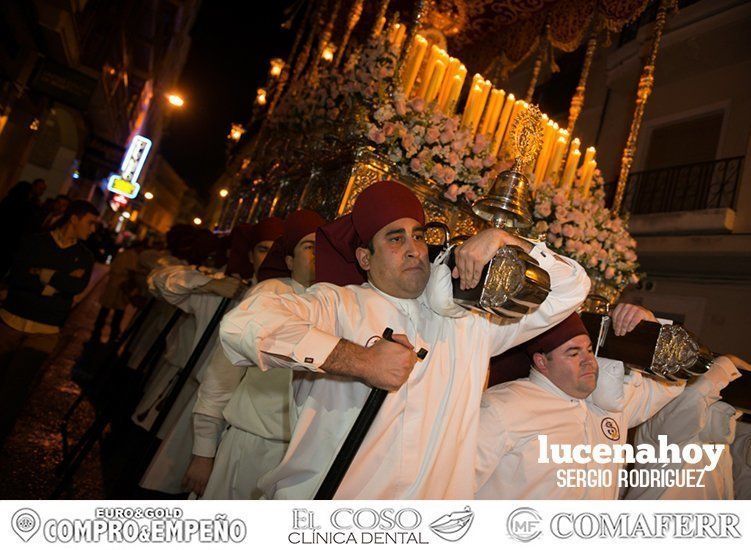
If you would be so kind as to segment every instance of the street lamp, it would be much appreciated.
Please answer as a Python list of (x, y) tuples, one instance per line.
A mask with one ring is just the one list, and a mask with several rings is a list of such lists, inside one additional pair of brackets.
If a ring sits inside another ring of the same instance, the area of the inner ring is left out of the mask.
[(183, 107), (185, 102), (183, 98), (179, 95), (175, 93), (171, 93), (166, 95), (167, 100), (171, 105), (179, 108)]
[(266, 104), (267, 100), (267, 94), (266, 90), (262, 88), (258, 88), (257, 91), (256, 103), (260, 106), (264, 106)]
[(221, 198), (225, 198), (228, 196), (229, 192), (226, 188), (224, 188), (219, 191), (219, 195)]
[(202, 220), (200, 217), (196, 217), (193, 219), (193, 223), (198, 226), (202, 224)]
[(144, 193), (144, 198), (147, 200), (152, 200), (154, 197), (153, 193), (152, 193), (148, 191)]

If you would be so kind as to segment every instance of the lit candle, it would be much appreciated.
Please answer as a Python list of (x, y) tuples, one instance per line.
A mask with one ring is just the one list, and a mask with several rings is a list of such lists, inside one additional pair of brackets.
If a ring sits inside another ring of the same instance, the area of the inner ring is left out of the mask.
[(596, 152), (595, 147), (591, 146), (586, 149), (585, 155), (582, 164), (585, 168), (587, 166), (589, 162), (593, 160)]
[(482, 116), (488, 101), (488, 99), (492, 85), (489, 81), (481, 78), (478, 83), (482, 90), (478, 100), (477, 105), (473, 112), (473, 116), (471, 122), (471, 133), (474, 135), (478, 128)]
[(402, 25), (400, 23), (396, 23), (389, 28), (388, 40), (393, 44), (394, 44), (398, 36), (399, 30), (400, 29)]
[(553, 139), (556, 133), (555, 124), (552, 120), (548, 120), (545, 129), (542, 149), (538, 157), (534, 172), (534, 184), (537, 188), (542, 182), (546, 167), (554, 145), (554, 141)]
[(513, 105), (507, 127), (506, 135), (503, 140), (501, 149), (504, 150), (507, 146), (508, 136), (511, 129), (518, 115), (522, 110), (527, 103), (523, 100), (519, 99)]
[(462, 64), (459, 68), (455, 77), (458, 77), (459, 81), (458, 87), (456, 87), (456, 82), (455, 78), (452, 78), (451, 88), (447, 97), (441, 106), (447, 114), (453, 114), (461, 94), (461, 90), (467, 74), (467, 68)]
[(454, 81), (454, 78), (458, 73), (461, 63), (457, 58), (451, 57), (447, 68), (441, 88), (438, 95), (438, 105), (444, 112), (448, 103), (447, 100)]
[(420, 85), (415, 94), (418, 97), (424, 98), (426, 94), (430, 81), (430, 78), (433, 72), (435, 65), (439, 58), (438, 54), (439, 50), (438, 46), (432, 45), (428, 54), (428, 56), (421, 74)]
[(515, 97), (513, 94), (509, 94), (503, 105), (500, 116), (491, 147), (491, 154), (496, 155), (497, 156), (500, 149), (512, 110), (515, 104)]
[(584, 197), (588, 197), (592, 180), (597, 163), (595, 160), (590, 160), (588, 164), (585, 165), (584, 171), (582, 175), (582, 193)]
[(435, 100), (439, 91), (440, 85), (443, 79), (446, 68), (446, 64), (442, 61), (438, 60), (435, 65), (430, 78), (430, 82), (425, 97), (425, 101), (429, 103)]
[(492, 134), (496, 127), (505, 96), (505, 92), (501, 90), (492, 90), (491, 93), (489, 105), (486, 111), (486, 115), (483, 120), (481, 127), (480, 133), (485, 134)]
[(572, 185), (580, 157), (581, 157), (581, 153), (578, 149), (574, 149), (569, 155), (566, 163), (561, 181), (561, 187), (568, 193)]
[(410, 52), (410, 56), (405, 67), (403, 80), (405, 97), (408, 97), (413, 87), (420, 67), (424, 58), (428, 44), (427, 40), (422, 35), (416, 35)]
[(567, 138), (564, 136), (560, 136), (556, 141), (553, 148), (552, 153), (543, 177), (543, 181), (547, 181), (550, 180), (554, 182), (559, 167), (567, 144)]
[(580, 138), (576, 138), (571, 141), (571, 144), (569, 148), (569, 155), (575, 150), (580, 149)]
[(397, 31), (394, 39), (394, 43), (397, 50), (401, 50), (404, 40), (406, 36), (406, 25), (397, 24)]
[(445, 102), (441, 107), (446, 113), (450, 115), (454, 113), (456, 105), (460, 95), (464, 80), (464, 75), (455, 75), (452, 80), (452, 84), (449, 93)]
[(470, 125), (471, 121), (472, 113), (474, 105), (477, 101), (482, 92), (482, 89), (479, 85), (475, 83), (471, 88), (465, 104), (464, 110), (461, 121), (461, 126), (466, 126)]

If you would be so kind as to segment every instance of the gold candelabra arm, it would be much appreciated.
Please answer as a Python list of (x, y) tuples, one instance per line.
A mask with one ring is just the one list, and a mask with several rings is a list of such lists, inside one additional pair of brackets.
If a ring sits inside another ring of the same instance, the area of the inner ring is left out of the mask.
[(336, 54), (336, 57), (334, 61), (334, 66), (338, 67), (342, 60), (347, 46), (354, 28), (360, 19), (363, 9), (363, 0), (355, 0), (351, 7), (348, 17), (347, 27), (346, 30)]
[(614, 215), (618, 214), (621, 208), (626, 185), (636, 151), (638, 137), (647, 101), (653, 88), (655, 65), (657, 54), (667, 18), (668, 11), (674, 8), (676, 0), (661, 0), (655, 23), (653, 40), (650, 52), (642, 71), (638, 86), (635, 108), (626, 145), (623, 152), (620, 171), (612, 210)]
[(311, 63), (311, 71), (309, 77), (309, 82), (314, 85), (317, 83), (319, 67), (324, 50), (330, 43), (334, 25), (341, 7), (342, 0), (335, 0), (335, 2), (329, 18), (321, 34), (316, 51)]
[(380, 36), (381, 33), (386, 20), (386, 14), (390, 1), (391, 0), (381, 0), (379, 7), (376, 14), (375, 19), (371, 33), (371, 37), (375, 38), (376, 37)]
[(415, 3), (411, 21), (408, 27), (404, 46), (395, 68), (394, 77), (394, 92), (402, 89), (402, 75), (404, 67), (412, 49), (414, 39), (419, 29), (422, 19), (425, 14), (426, 0), (417, 0)]
[(593, 19), (591, 34), (588, 40), (584, 59), (578, 83), (570, 104), (567, 130), (570, 136), (573, 136), (573, 130), (583, 107), (588, 78), (594, 54), (597, 48), (597, 17)]

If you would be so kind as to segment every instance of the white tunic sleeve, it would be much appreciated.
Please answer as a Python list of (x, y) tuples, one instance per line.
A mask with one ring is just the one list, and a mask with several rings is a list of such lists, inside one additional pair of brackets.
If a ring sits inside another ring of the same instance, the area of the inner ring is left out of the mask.
[(173, 269), (168, 272), (167, 275), (156, 280), (155, 283), (159, 288), (160, 293), (164, 300), (171, 304), (181, 308), (188, 313), (195, 313), (195, 304), (191, 304), (190, 298), (199, 289), (214, 279), (195, 269), (189, 268), (187, 269)]
[(297, 295), (292, 293), (280, 295), (273, 292), (265, 291), (258, 285), (257, 290), (223, 318), (220, 329), (221, 342), (230, 361), (239, 366), (254, 364), (263, 370), (273, 367), (282, 367), (318, 371), (340, 339), (337, 335), (339, 327), (337, 320), (347, 323), (344, 312), (338, 309), (347, 289), (324, 283), (311, 286), (305, 294)]
[(587, 296), (591, 283), (583, 268), (573, 260), (559, 256), (551, 251), (542, 243), (537, 243), (530, 254), (550, 275), (551, 283), (551, 292), (536, 311), (524, 317), (518, 323), (502, 325), (491, 323), (494, 334), (491, 340), (491, 356), (498, 355), (509, 349), (534, 337), (560, 322), (577, 309)]
[(509, 436), (503, 412), (504, 406), (509, 406), (506, 402), (507, 392), (503, 391), (501, 386), (495, 386), (484, 393), (481, 401), (477, 452), (475, 466), (475, 492), (484, 485), (495, 471), (503, 455), (511, 449), (513, 445)]
[(200, 414), (193, 414), (193, 443), (192, 454), (197, 456), (206, 457), (214, 457), (220, 441), (222, 433), (225, 427), (225, 423), (223, 419), (213, 417)]
[(666, 435), (671, 443), (681, 443), (693, 439), (702, 429), (706, 425), (710, 407), (720, 399), (720, 391), (732, 380), (741, 375), (733, 364), (727, 357), (718, 357), (708, 371), (688, 385), (682, 393), (673, 399), (658, 411), (653, 412), (649, 421), (643, 428), (648, 430), (655, 441), (658, 435)]

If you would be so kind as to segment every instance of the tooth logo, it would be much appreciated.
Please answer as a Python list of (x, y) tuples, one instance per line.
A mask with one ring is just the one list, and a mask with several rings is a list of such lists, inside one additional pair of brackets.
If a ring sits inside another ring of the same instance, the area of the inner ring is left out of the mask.
[(34, 510), (27, 508), (17, 510), (11, 520), (13, 531), (25, 542), (27, 542), (35, 535), (39, 528), (40, 524), (40, 519), (38, 515)]
[(455, 542), (459, 540), (465, 536), (472, 524), (474, 517), (474, 513), (469, 506), (465, 506), (464, 510), (444, 515), (439, 518), (429, 525), (432, 532), (446, 541)]

